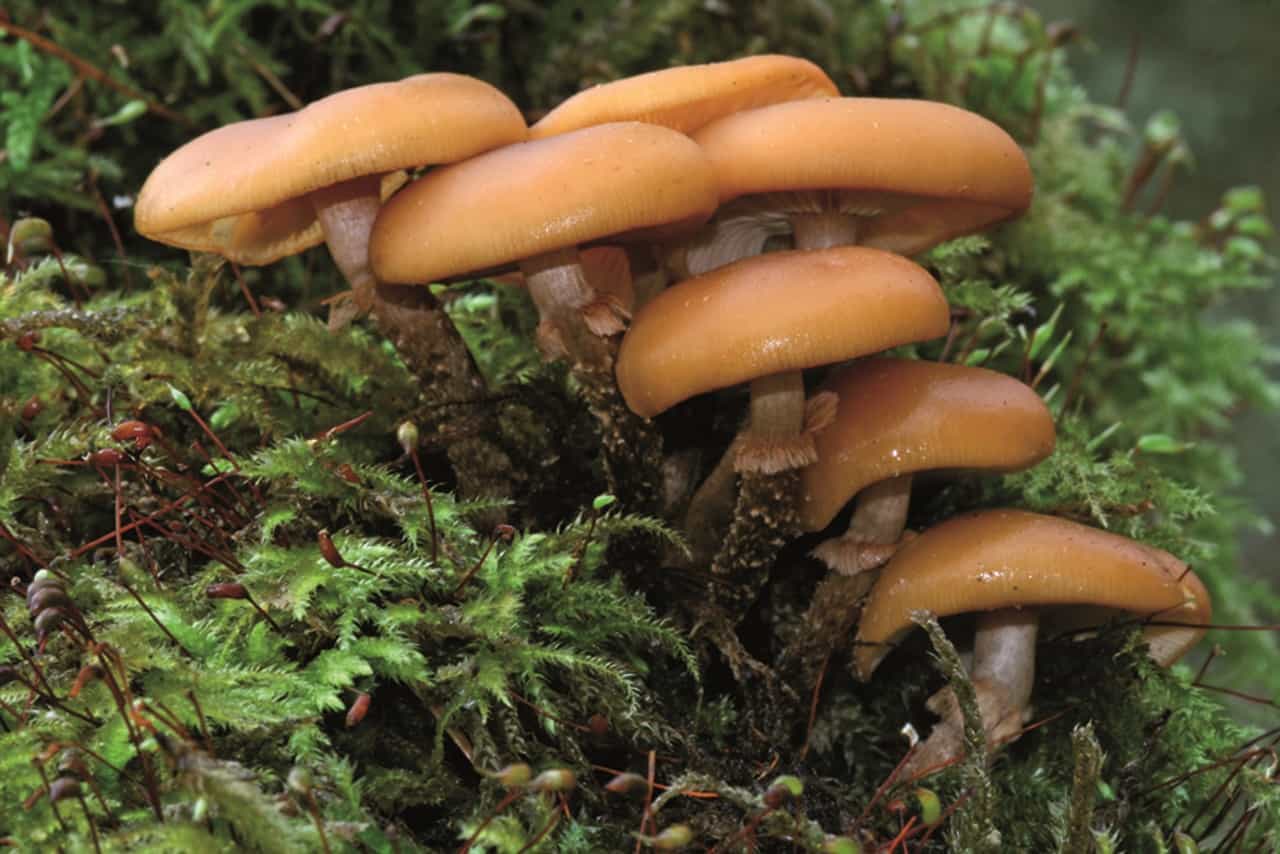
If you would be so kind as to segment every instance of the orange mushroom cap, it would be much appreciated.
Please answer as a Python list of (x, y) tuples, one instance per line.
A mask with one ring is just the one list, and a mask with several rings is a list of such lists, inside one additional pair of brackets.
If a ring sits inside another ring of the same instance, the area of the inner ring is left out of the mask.
[(1055, 445), (1054, 418), (1038, 394), (1018, 380), (995, 371), (936, 362), (873, 358), (846, 367), (829, 376), (820, 390), (834, 392), (838, 401), (834, 421), (814, 437), (819, 460), (801, 471), (804, 499), (801, 509), (802, 527), (813, 532), (825, 528), (848, 501), (867, 486), (896, 476), (933, 469), (976, 469), (1011, 471), (1027, 468), (1048, 457)]
[(949, 326), (949, 309), (937, 282), (920, 266), (900, 256), (864, 247), (841, 247), (824, 250), (777, 252), (745, 259), (668, 288), (638, 311), (621, 345), (616, 367), (618, 384), (630, 409), (649, 418), (694, 395), (774, 374), (842, 361), (904, 344), (944, 336)]
[(930, 529), (907, 544), (890, 561), (870, 593), (858, 628), (855, 661), (860, 677), (867, 680), (891, 647), (914, 627), (911, 614), (926, 610), (940, 617), (1009, 608), (1055, 606), (1097, 606), (1138, 615), (1149, 615), (1164, 625), (1145, 628), (1154, 659), (1169, 665), (1199, 640), (1210, 617), (1210, 603), (1204, 587), (1185, 564), (1167, 552), (1101, 530), (1059, 518), (1015, 510), (994, 510), (961, 515)]
[(714, 183), (704, 154), (687, 136), (659, 126), (628, 122), (595, 126), (548, 138), (509, 146), (433, 171), (392, 198), (381, 210), (371, 238), (370, 257), (375, 272), (383, 281), (406, 283), (435, 281), (468, 273), (493, 270), (516, 261), (602, 239), (680, 223), (705, 221), (716, 207)]
[(265, 264), (321, 243), (323, 236), (307, 193), (362, 176), (383, 174), (420, 165), (450, 162), (527, 138), (527, 128), (518, 109), (503, 93), (483, 81), (457, 74), (434, 73), (344, 90), (312, 103), (297, 112), (239, 122), (206, 133), (173, 152), (154, 169), (139, 194), (135, 211), (136, 230), (153, 240), (193, 250), (215, 252), (244, 264)]
[[(973, 232), (1023, 212), (1030, 204), (1034, 182), (1024, 153), (1004, 130), (981, 116), (947, 104), (907, 99), (837, 98), (786, 102), (727, 116), (696, 131), (694, 138), (706, 151), (715, 169), (722, 203), (749, 194), (842, 190), (839, 208), (866, 215), (858, 243), (910, 255), (953, 237)], [(810, 210), (804, 198), (792, 200), (800, 213)]]
[(784, 101), (839, 94), (836, 86), (818, 66), (806, 60), (782, 55), (762, 55), (724, 62), (668, 68), (598, 85), (574, 95), (546, 115), (530, 129), (530, 139), (539, 139), (593, 125), (621, 121), (640, 121), (690, 133), (723, 115)]

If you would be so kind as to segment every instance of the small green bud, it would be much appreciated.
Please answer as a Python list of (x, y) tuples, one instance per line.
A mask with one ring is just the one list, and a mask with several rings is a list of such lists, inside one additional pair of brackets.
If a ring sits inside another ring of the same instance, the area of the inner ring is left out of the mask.
[(635, 835), (647, 847), (662, 851), (669, 851), (678, 850), (689, 845), (693, 838), (692, 830), (686, 824), (674, 824), (654, 836)]
[(78, 256), (64, 255), (63, 266), (71, 283), (88, 288), (96, 288), (106, 284), (107, 278), (102, 268)]
[(1182, 831), (1175, 831), (1173, 838), (1174, 848), (1178, 854), (1199, 854), (1200, 849), (1194, 838)]
[(1114, 801), (1116, 797), (1114, 790), (1105, 780), (1098, 780), (1096, 788), (1099, 797), (1106, 801)]
[(190, 412), (193, 408), (189, 398), (185, 393), (170, 384), (168, 387), (171, 399), (176, 406), (184, 412)]
[(16, 249), (26, 255), (46, 253), (53, 249), (52, 228), (46, 220), (35, 217), (24, 217), (15, 221), (10, 229), (7, 262), (12, 262)]
[(413, 422), (405, 421), (398, 426), (396, 432), (396, 437), (405, 454), (411, 454), (417, 447), (419, 443), (420, 435), (417, 425)]
[(1250, 214), (1241, 218), (1237, 224), (1237, 231), (1242, 235), (1268, 241), (1275, 233), (1272, 224), (1265, 216), (1258, 214)]
[(1219, 208), (1210, 214), (1208, 222), (1211, 228), (1217, 231), (1223, 231), (1230, 227), (1236, 215), (1235, 212), (1228, 208)]
[(777, 809), (792, 800), (800, 797), (804, 790), (803, 782), (797, 777), (793, 775), (783, 775), (776, 778), (770, 785), (763, 795), (764, 804), (771, 809)]
[(529, 789), (536, 792), (562, 792), (572, 790), (576, 785), (576, 775), (570, 769), (550, 769), (541, 773), (527, 784)]
[(927, 827), (932, 827), (940, 821), (942, 816), (942, 806), (939, 796), (932, 790), (922, 787), (915, 790), (914, 795), (919, 805), (921, 822)]
[(592, 503), (593, 510), (600, 512), (606, 509), (612, 505), (617, 501), (616, 497), (610, 494), (606, 493), (596, 496)]
[(1137, 442), (1137, 450), (1142, 453), (1153, 454), (1178, 454), (1190, 448), (1191, 444), (1182, 442), (1167, 434), (1147, 434), (1140, 437)]
[(1175, 113), (1169, 110), (1161, 110), (1151, 117), (1144, 130), (1144, 140), (1146, 144), (1154, 148), (1164, 148), (1170, 146), (1180, 135), (1180, 121)]
[(1251, 237), (1240, 235), (1232, 235), (1225, 243), (1223, 247), (1223, 254), (1230, 259), (1256, 263), (1261, 261), (1266, 257), (1266, 253), (1258, 241)]
[(1224, 207), (1236, 213), (1261, 213), (1265, 208), (1265, 195), (1259, 186), (1242, 186), (1230, 189), (1223, 195), (1222, 202)]
[(504, 786), (508, 788), (518, 788), (527, 784), (532, 777), (532, 769), (525, 763), (515, 763), (504, 767), (491, 776)]
[(626, 772), (613, 777), (605, 786), (606, 791), (616, 794), (626, 794), (639, 790), (647, 790), (647, 779), (637, 773)]
[(126, 124), (144, 115), (148, 111), (145, 101), (138, 99), (129, 100), (110, 116), (96, 120), (95, 124), (100, 127), (112, 126)]
[(305, 795), (309, 794), (313, 786), (313, 779), (311, 773), (306, 769), (296, 765), (288, 774), (286, 782), (289, 789), (295, 793)]

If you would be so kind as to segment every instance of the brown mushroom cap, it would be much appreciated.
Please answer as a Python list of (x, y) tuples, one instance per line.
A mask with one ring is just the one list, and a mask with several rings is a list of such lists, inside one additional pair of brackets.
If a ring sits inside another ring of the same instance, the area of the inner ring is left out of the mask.
[(151, 239), (192, 250), (216, 252), (243, 264), (265, 264), (321, 243), (323, 236), (307, 193), (362, 176), (389, 173), (414, 166), (455, 161), (495, 147), (524, 140), (528, 132), (518, 108), (503, 94), (485, 82), (458, 74), (435, 73), (345, 90), (312, 103), (297, 112), (236, 123), (208, 132), (173, 152), (152, 171), (139, 194), (135, 211), (136, 230)]
[(781, 55), (762, 55), (724, 62), (668, 68), (598, 85), (574, 95), (546, 115), (530, 129), (530, 139), (538, 139), (598, 124), (622, 121), (641, 121), (689, 133), (722, 116), (779, 102), (821, 96), (837, 96), (837, 87), (819, 67), (807, 60)]
[(819, 461), (802, 470), (804, 501), (801, 510), (802, 525), (809, 531), (822, 530), (854, 495), (872, 484), (901, 475), (933, 469), (976, 469), (1012, 471), (1030, 467), (1051, 454), (1055, 443), (1054, 419), (1040, 397), (1024, 383), (995, 371), (943, 363), (894, 359), (863, 360), (831, 374), (820, 390), (835, 392), (838, 402), (834, 421), (814, 437)]
[(636, 314), (621, 346), (617, 363), (617, 382), (631, 410), (649, 418), (694, 395), (771, 375), (835, 362), (946, 334), (949, 324), (949, 308), (938, 284), (923, 268), (900, 256), (864, 247), (840, 247), (825, 250), (778, 252), (746, 259), (668, 288)]
[(544, 139), (505, 147), (430, 173), (391, 199), (379, 214), (371, 240), (370, 255), (375, 273), (384, 281), (405, 283), (428, 282), (494, 268), (587, 242), (682, 222), (706, 220), (716, 206), (715, 186), (704, 154), (687, 136), (659, 126), (630, 122), (600, 125)]
[(1161, 623), (1187, 623), (1186, 627), (1165, 625), (1146, 628), (1155, 659), (1167, 665), (1200, 640), (1210, 616), (1210, 603), (1204, 588), (1183, 562), (1166, 552), (1107, 532), (1059, 518), (1014, 510), (976, 512), (948, 520), (915, 538), (894, 556), (871, 591), (859, 625), (855, 661), (860, 677), (867, 680), (893, 644), (915, 627), (910, 614), (924, 609), (942, 617), (964, 613), (1039, 606), (1098, 606), (1137, 615), (1152, 615)]
[(998, 126), (977, 114), (946, 104), (908, 99), (843, 98), (794, 101), (729, 115), (700, 129), (693, 137), (705, 149), (715, 168), (722, 203), (749, 194), (842, 190), (839, 206), (856, 212), (867, 208), (882, 212), (860, 224), (858, 243), (905, 254), (914, 254), (944, 240), (978, 230), (1021, 213), (1029, 206), (1034, 182), (1025, 156), (1014, 140)]

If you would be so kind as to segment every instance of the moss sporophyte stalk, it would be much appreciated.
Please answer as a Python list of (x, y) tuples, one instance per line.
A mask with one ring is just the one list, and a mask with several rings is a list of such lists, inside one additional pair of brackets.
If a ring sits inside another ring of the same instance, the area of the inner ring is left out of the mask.
[(1, 43), (5, 259), (0, 285), (0, 581), (0, 844), (35, 849), (266, 851), (913, 851), (1270, 850), (1280, 844), (1274, 750), (1275, 638), (1255, 626), (1277, 598), (1240, 574), (1231, 542), (1251, 512), (1227, 494), (1238, 480), (1219, 412), (1276, 401), (1258, 328), (1211, 312), (1228, 293), (1268, 283), (1270, 224), (1259, 192), (1237, 189), (1193, 223), (1161, 215), (1162, 189), (1189, 149), (1167, 117), (1144, 130), (1082, 92), (1063, 59), (1075, 31), (1001, 4), (920, 0), (891, 4), (757, 4), (734, 15), (688, 0), (622, 4), (418, 4), (414, 19), (366, 1), (334, 15), (308, 6), (148, 10), (10, 5)]

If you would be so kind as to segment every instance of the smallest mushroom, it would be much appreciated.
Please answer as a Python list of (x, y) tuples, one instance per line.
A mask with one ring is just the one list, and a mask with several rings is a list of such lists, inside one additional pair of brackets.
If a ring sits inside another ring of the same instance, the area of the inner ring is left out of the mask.
[[(1159, 622), (1143, 629), (1152, 658), (1169, 667), (1199, 641), (1210, 618), (1210, 601), (1204, 586), (1185, 564), (1166, 552), (1113, 534), (1058, 518), (1014, 510), (976, 512), (951, 519), (917, 537), (896, 554), (871, 590), (856, 637), (855, 665), (862, 680), (869, 679), (893, 645), (913, 628), (912, 613), (926, 610), (939, 617), (978, 612), (971, 672), (988, 744), (994, 747), (1018, 738), (1026, 718), (1034, 680), (1034, 653), (1041, 613), (1052, 609), (1086, 606), (1111, 614), (1126, 614)], [(963, 721), (958, 704), (948, 687), (932, 697), (927, 705), (942, 719), (901, 768), (902, 780), (940, 770), (963, 752)]]

